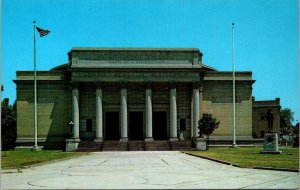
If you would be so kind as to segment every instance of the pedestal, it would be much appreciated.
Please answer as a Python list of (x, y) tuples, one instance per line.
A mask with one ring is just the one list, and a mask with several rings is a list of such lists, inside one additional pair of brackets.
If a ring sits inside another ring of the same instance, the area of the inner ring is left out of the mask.
[(206, 139), (202, 138), (197, 138), (195, 141), (195, 145), (197, 150), (207, 150), (206, 143)]
[(97, 143), (102, 143), (103, 142), (103, 138), (99, 137), (95, 139), (94, 142)]
[(73, 151), (77, 150), (78, 148), (79, 142), (80, 144), (80, 139), (77, 139), (74, 138), (70, 139), (66, 139), (66, 152)]
[(153, 138), (145, 138), (145, 142), (153, 142)]
[(263, 150), (259, 153), (266, 154), (280, 154), (281, 152), (280, 150), (279, 152), (278, 145), (278, 134), (275, 132), (266, 132), (264, 136), (263, 146)]

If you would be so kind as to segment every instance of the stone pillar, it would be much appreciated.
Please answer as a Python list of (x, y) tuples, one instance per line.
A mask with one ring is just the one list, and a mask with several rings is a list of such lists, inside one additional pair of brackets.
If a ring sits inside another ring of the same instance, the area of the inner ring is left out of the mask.
[(102, 103), (102, 90), (100, 84), (97, 84), (96, 89), (96, 137), (95, 142), (102, 142), (103, 140), (103, 120)]
[(176, 86), (173, 84), (171, 84), (170, 87), (170, 141), (176, 141), (178, 140), (177, 133), (177, 113), (176, 96)]
[(145, 141), (153, 141), (152, 130), (152, 90), (150, 85), (148, 85), (146, 86), (145, 99), (145, 104), (146, 110), (145, 108), (146, 118), (146, 137)]
[(121, 117), (121, 137), (120, 141), (128, 141), (127, 126), (128, 128), (127, 123), (127, 92), (126, 86), (125, 84), (121, 84), (121, 107), (120, 111)]
[(199, 136), (198, 131), (198, 123), (200, 116), (200, 88), (199, 90), (200, 86), (198, 84), (194, 84), (193, 87), (193, 98), (192, 96), (193, 102), (193, 127), (192, 125), (193, 131), (193, 137), (195, 138)]
[(79, 139), (79, 96), (78, 85), (76, 84), (73, 85), (72, 94), (72, 119), (74, 123), (73, 130), (73, 138), (78, 139)]

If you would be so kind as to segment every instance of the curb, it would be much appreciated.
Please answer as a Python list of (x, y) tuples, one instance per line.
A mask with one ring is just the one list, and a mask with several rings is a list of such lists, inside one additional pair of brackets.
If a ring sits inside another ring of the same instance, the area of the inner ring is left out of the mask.
[[(190, 154), (191, 153), (181, 152), (180, 150), (180, 152), (188, 155), (197, 157), (213, 161), (224, 164), (228, 165), (232, 165), (232, 166), (241, 168), (243, 167), (241, 167), (237, 164), (232, 163), (220, 160), (215, 159), (202, 156), (198, 155)], [(254, 169), (261, 169), (268, 170), (279, 171), (296, 172), (300, 172), (299, 170), (295, 169), (289, 169), (281, 168), (265, 167), (255, 166), (251, 168)]]
[(239, 168), (241, 167), (237, 164), (232, 163), (224, 161), (211, 158), (198, 155), (190, 154), (191, 153), (181, 152), (180, 150), (180, 152), (188, 155), (197, 157), (213, 161), (224, 164), (229, 165), (236, 167), (240, 167)]
[(295, 172), (300, 172), (299, 170), (295, 169), (290, 169), (280, 168), (266, 167), (254, 166), (253, 169), (257, 169), (272, 170), (280, 171)]
[(2, 169), (1, 167), (1, 174), (5, 174), (18, 173), (22, 173), (22, 170), (41, 165), (52, 163), (60, 161), (69, 160), (67, 159), (75, 158), (83, 156), (85, 156), (90, 155), (88, 154), (86, 155), (79, 155), (79, 156), (77, 155), (70, 157), (58, 159), (48, 161), (44, 162), (37, 163), (28, 165), (15, 168), (10, 168)]

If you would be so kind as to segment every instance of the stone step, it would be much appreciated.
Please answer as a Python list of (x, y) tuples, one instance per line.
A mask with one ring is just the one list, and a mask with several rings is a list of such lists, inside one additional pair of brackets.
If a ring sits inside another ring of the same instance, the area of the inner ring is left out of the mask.
[(160, 140), (162, 141), (157, 141), (145, 142), (145, 150), (148, 151), (155, 151), (155, 150), (159, 151), (163, 151), (172, 150), (170, 149), (170, 145), (169, 141), (165, 140), (167, 141), (164, 141)]
[(187, 140), (183, 141), (174, 141), (170, 142), (171, 146), (171, 150), (195, 150), (195, 146), (194, 146), (192, 141), (190, 140)]
[(101, 143), (97, 143), (92, 141), (81, 141), (79, 144), (77, 151), (82, 152), (86, 152), (105, 151), (158, 151), (179, 150), (195, 150), (191, 140), (179, 141), (173, 141), (171, 142), (167, 140), (159, 140), (147, 142), (135, 140), (135, 141), (124, 142), (116, 141), (105, 141)]
[(129, 145), (128, 147), (129, 151), (144, 151), (144, 141), (129, 141)]
[(128, 144), (127, 142), (113, 141), (105, 141), (103, 142), (102, 151), (128, 151)]
[(102, 149), (102, 143), (98, 143), (97, 141), (97, 143), (92, 141), (81, 141), (78, 146), (78, 149), (75, 151), (82, 152), (90, 152), (101, 151)]

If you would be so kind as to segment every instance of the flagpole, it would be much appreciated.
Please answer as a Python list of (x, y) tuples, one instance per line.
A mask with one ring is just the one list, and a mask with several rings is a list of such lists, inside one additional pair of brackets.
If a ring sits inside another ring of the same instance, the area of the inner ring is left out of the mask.
[(35, 139), (35, 143), (33, 148), (33, 152), (34, 151), (40, 150), (37, 144), (37, 90), (36, 73), (36, 27), (35, 23), (37, 22), (33, 21), (34, 25), (34, 125), (35, 129), (34, 127)]
[(236, 142), (236, 97), (235, 92), (236, 94), (235, 90), (236, 92), (235, 85), (235, 57), (234, 40), (234, 23), (232, 23), (232, 61), (233, 77), (233, 143), (232, 147), (237, 147)]

